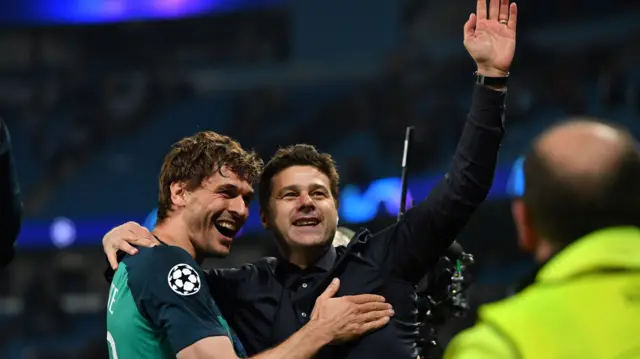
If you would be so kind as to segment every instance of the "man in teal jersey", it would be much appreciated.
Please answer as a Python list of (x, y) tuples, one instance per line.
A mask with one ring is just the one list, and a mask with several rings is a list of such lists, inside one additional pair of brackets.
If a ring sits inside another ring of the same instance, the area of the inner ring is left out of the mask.
[[(246, 356), (244, 348), (224, 319), (211, 295), (215, 288), (209, 288), (199, 265), (206, 256), (224, 257), (228, 254), (234, 237), (248, 217), (248, 208), (253, 192), (252, 186), (261, 174), (262, 164), (255, 154), (243, 150), (237, 142), (213, 132), (203, 132), (176, 142), (164, 160), (160, 176), (158, 220), (152, 233), (161, 245), (137, 249), (138, 255), (124, 257), (111, 283), (107, 305), (107, 339), (111, 359), (126, 358), (235, 359)], [(258, 359), (298, 359), (311, 358), (323, 346), (332, 342), (349, 340), (386, 324), (392, 312), (382, 297), (371, 295), (331, 298), (337, 291), (339, 283), (335, 280), (319, 298), (308, 324), (278, 346), (252, 357)]]

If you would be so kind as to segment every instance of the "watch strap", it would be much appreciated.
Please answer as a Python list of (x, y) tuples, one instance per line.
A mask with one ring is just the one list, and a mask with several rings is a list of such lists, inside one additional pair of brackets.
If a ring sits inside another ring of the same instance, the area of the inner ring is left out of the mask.
[(477, 71), (474, 73), (476, 85), (477, 84), (479, 84), (489, 86), (503, 86), (507, 84), (508, 80), (509, 73), (505, 74), (507, 75), (503, 77), (493, 77), (485, 76), (480, 74), (479, 75)]

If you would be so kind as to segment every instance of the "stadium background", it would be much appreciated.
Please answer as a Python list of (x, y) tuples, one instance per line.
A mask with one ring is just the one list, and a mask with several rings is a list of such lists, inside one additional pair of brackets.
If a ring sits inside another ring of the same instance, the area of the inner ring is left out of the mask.
[[(102, 276), (106, 263), (100, 248), (101, 236), (113, 226), (129, 220), (143, 222), (156, 203), (158, 172), (163, 155), (173, 140), (209, 128), (234, 137), (247, 147), (254, 147), (266, 159), (280, 145), (306, 141), (334, 155), (342, 172), (341, 225), (379, 229), (394, 221), (398, 207), (400, 163), (405, 125), (416, 125), (409, 194), (418, 201), (446, 169), (470, 103), (473, 65), (462, 44), (462, 25), (476, 4), (471, 0), (307, 0), (301, 1), (265, 0), (97, 0), (78, 2), (55, 0), (6, 0), (0, 13), (0, 112), (12, 131), (15, 155), (25, 198), (26, 218), (18, 244), (18, 258), (2, 275), (0, 290), (0, 358), (107, 358), (104, 327), (107, 286)], [(489, 198), (459, 238), (467, 251), (474, 254), (478, 262), (473, 271), (477, 282), (469, 292), (474, 305), (502, 297), (507, 287), (533, 266), (529, 258), (518, 251), (506, 189), (508, 173), (514, 160), (525, 151), (532, 138), (546, 126), (566, 116), (585, 114), (600, 116), (622, 124), (640, 135), (640, 50), (640, 4), (635, 0), (520, 0), (517, 53), (510, 82), (507, 133), (502, 150), (496, 182)], [(274, 246), (258, 225), (255, 206), (253, 216), (228, 259), (207, 263), (214, 266), (231, 266), (274, 252)], [(473, 317), (450, 322), (441, 332), (443, 340), (473, 322)]]

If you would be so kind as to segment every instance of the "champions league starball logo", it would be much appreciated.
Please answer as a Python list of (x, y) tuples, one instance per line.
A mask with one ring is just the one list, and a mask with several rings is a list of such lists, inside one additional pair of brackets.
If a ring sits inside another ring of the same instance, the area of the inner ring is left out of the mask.
[(187, 264), (176, 264), (169, 272), (168, 277), (168, 283), (171, 289), (176, 293), (183, 296), (187, 296), (195, 294), (200, 290), (201, 282), (198, 273), (194, 268)]

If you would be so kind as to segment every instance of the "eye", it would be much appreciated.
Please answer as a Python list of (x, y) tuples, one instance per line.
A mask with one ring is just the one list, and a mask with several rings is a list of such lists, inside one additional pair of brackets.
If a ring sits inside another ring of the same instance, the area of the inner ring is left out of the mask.
[(243, 200), (246, 205), (249, 206), (252, 200), (252, 197), (250, 196), (243, 196)]
[(296, 192), (287, 192), (282, 195), (281, 195), (280, 199), (287, 201), (291, 201), (295, 200), (298, 196), (298, 193)]
[(312, 196), (315, 197), (319, 197), (323, 198), (327, 196), (327, 194), (325, 192), (321, 191), (314, 191), (313, 193), (312, 191)]
[(217, 193), (224, 195), (223, 196), (228, 199), (229, 199), (233, 198), (237, 196), (237, 194), (235, 191), (229, 190), (222, 190)]

